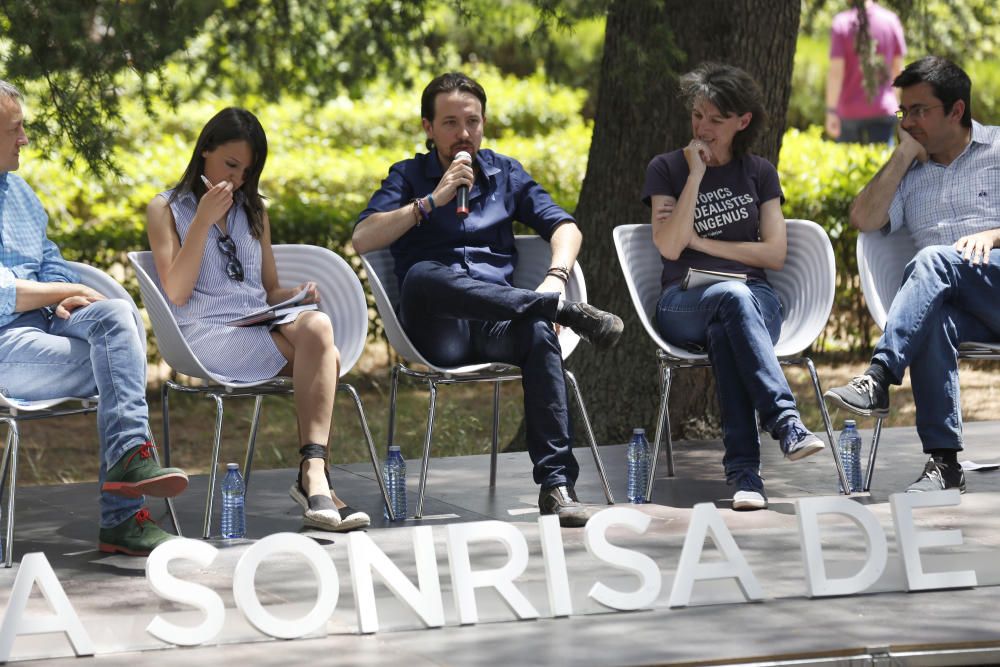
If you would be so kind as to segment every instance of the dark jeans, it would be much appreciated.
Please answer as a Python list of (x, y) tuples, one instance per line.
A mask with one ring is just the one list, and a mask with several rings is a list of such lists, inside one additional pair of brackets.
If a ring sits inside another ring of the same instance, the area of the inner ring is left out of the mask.
[(578, 475), (578, 464), (572, 452), (572, 430), (559, 341), (552, 326), (558, 304), (558, 293), (543, 293), (480, 281), (438, 262), (424, 261), (411, 266), (401, 286), (400, 319), (403, 327), (414, 344), (427, 359), (437, 365), (448, 367), (497, 361), (521, 367), (528, 451), (533, 463), (533, 480), (544, 489), (563, 484), (574, 485)]
[(893, 114), (889, 116), (860, 119), (841, 119), (841, 133), (837, 140), (841, 143), (861, 143), (865, 144), (886, 143), (891, 149), (895, 144), (895, 131), (897, 120)]
[(658, 328), (667, 341), (680, 347), (701, 352), (706, 349), (716, 381), (717, 395), (721, 413), (725, 451), (723, 462), (727, 478), (746, 468), (760, 471), (760, 445), (755, 414), (759, 415), (762, 427), (773, 435), (778, 424), (790, 417), (799, 417), (794, 398), (775, 354), (773, 344), (778, 340), (782, 323), (782, 307), (771, 286), (764, 281), (752, 280), (747, 283), (731, 281), (685, 290), (676, 285), (667, 288), (660, 297), (656, 314)]
[(971, 266), (953, 246), (929, 246), (919, 251), (905, 269), (903, 283), (888, 311), (886, 328), (875, 349), (873, 357), (887, 367), (898, 384), (909, 367), (916, 412), (916, 428), (924, 449), (963, 449), (958, 366), (958, 345), (967, 341), (990, 343), (1000, 341), (1000, 308), (996, 306), (1000, 281), (1000, 250), (991, 250), (988, 264)]

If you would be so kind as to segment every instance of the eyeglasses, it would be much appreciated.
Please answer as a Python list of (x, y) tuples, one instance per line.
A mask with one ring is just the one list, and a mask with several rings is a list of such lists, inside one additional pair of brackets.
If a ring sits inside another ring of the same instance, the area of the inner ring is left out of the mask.
[(926, 115), (929, 110), (940, 107), (944, 107), (943, 103), (929, 106), (919, 105), (915, 105), (909, 108), (910, 109), (901, 108), (895, 112), (897, 119), (901, 121), (909, 117), (915, 120), (920, 120)]
[(244, 281), (244, 271), (243, 266), (236, 254), (236, 247), (235, 243), (229, 235), (221, 233), (216, 242), (219, 249), (228, 259), (226, 266), (226, 272), (229, 278), (239, 282)]

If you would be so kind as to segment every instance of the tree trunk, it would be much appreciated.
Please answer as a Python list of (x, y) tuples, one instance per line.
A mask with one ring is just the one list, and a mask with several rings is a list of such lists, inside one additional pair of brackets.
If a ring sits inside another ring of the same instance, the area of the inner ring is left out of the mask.
[[(655, 347), (636, 317), (611, 239), (611, 229), (620, 224), (649, 223), (650, 209), (639, 201), (647, 164), (657, 154), (683, 146), (691, 139), (690, 115), (678, 93), (677, 76), (708, 60), (744, 67), (762, 86), (771, 122), (753, 151), (776, 163), (784, 127), (800, 11), (798, 0), (614, 0), (608, 12), (597, 112), (588, 165), (576, 215), (585, 237), (580, 260), (587, 277), (589, 301), (620, 316), (625, 320), (625, 333), (615, 350), (601, 352), (582, 347), (571, 359), (600, 442), (624, 442), (632, 426), (654, 427), (658, 397)], [(709, 370), (686, 370), (674, 376), (669, 411), (675, 437), (698, 437), (718, 429), (718, 408)]]

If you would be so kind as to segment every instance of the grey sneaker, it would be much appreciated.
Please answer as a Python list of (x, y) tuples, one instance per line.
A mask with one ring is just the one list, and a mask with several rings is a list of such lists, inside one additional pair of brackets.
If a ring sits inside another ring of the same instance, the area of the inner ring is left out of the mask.
[(736, 491), (732, 499), (732, 509), (738, 511), (748, 511), (766, 509), (768, 505), (768, 501), (764, 491), (763, 480), (757, 471), (748, 468), (739, 471), (727, 477), (727, 483), (735, 487)]
[(965, 493), (966, 487), (964, 472), (958, 463), (946, 463), (931, 457), (926, 464), (921, 476), (906, 489), (906, 493), (917, 493), (957, 488), (961, 493)]
[(871, 376), (866, 374), (853, 378), (847, 385), (829, 390), (823, 395), (837, 406), (863, 416), (875, 416), (884, 417), (889, 415), (889, 401), (888, 390), (879, 383)]
[(785, 420), (777, 429), (780, 446), (786, 458), (790, 461), (796, 461), (811, 455), (824, 449), (825, 445), (817, 436), (804, 427), (801, 421), (793, 417)]
[(572, 486), (561, 485), (541, 490), (538, 502), (541, 515), (557, 514), (561, 527), (580, 527), (585, 525), (591, 514), (591, 510), (579, 501)]

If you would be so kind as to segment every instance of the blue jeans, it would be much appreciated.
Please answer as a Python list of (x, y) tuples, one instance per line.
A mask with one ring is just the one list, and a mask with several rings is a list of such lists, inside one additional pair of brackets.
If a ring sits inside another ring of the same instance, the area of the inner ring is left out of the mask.
[(886, 328), (874, 351), (873, 358), (887, 367), (898, 385), (909, 366), (916, 411), (916, 427), (925, 452), (934, 449), (963, 449), (957, 354), (959, 344), (966, 341), (993, 342), (1000, 340), (1000, 250), (991, 250), (989, 265), (972, 266), (951, 246), (930, 246), (919, 251), (905, 269), (903, 283), (888, 312)]
[(527, 445), (533, 468), (533, 480), (544, 489), (560, 485), (574, 485), (578, 475), (578, 464), (572, 452), (573, 437), (559, 340), (551, 324), (556, 315), (559, 293), (543, 293), (480, 281), (439, 262), (424, 261), (414, 264), (408, 271), (401, 286), (400, 313), (401, 324), (416, 347), (428, 360), (439, 366), (456, 366), (488, 362), (508, 363), (521, 367)]
[(720, 282), (705, 287), (682, 290), (679, 285), (670, 286), (663, 292), (657, 305), (656, 320), (661, 333), (670, 344), (697, 352), (707, 351), (716, 381), (717, 396), (721, 413), (725, 451), (723, 463), (727, 478), (746, 468), (760, 469), (760, 445), (755, 410), (765, 430), (774, 435), (777, 426), (787, 418), (799, 416), (790, 388), (772, 347), (779, 337), (782, 321), (782, 307), (771, 286), (763, 280), (751, 280), (746, 283), (735, 281)]
[(865, 144), (886, 143), (891, 149), (895, 144), (895, 131), (897, 120), (893, 114), (888, 116), (859, 119), (841, 119), (841, 133), (836, 141), (840, 143), (861, 143)]
[[(26, 400), (37, 400), (60, 397), (85, 397), (99, 395), (97, 422), (100, 445), (99, 485), (103, 485), (107, 469), (112, 466), (129, 450), (146, 441), (148, 412), (145, 396), (146, 362), (130, 304), (125, 300), (113, 299), (93, 303), (73, 311), (66, 321), (41, 309), (28, 311), (0, 330), (0, 383), (6, 396)], [(141, 509), (144, 499), (131, 499), (100, 493), (101, 527), (109, 528), (117, 525)], [(67, 433), (67, 438), (77, 438), (79, 434)]]

